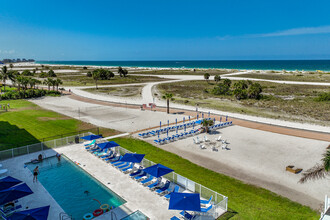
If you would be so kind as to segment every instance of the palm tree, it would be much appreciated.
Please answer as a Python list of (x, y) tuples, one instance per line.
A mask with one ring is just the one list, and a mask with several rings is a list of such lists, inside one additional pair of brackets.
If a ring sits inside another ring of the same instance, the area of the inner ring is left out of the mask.
[(58, 90), (59, 85), (62, 85), (63, 84), (62, 80), (57, 78), (55, 81), (56, 88), (57, 92)]
[(52, 81), (51, 83), (52, 79), (50, 78), (48, 78), (44, 80), (43, 83), (43, 84), (48, 86), (48, 92), (50, 89), (51, 84), (52, 86)]
[(50, 77), (50, 83), (53, 89), (51, 90), (55, 91), (56, 81), (55, 79), (51, 79)]
[(0, 79), (2, 79), (4, 86), (4, 91), (6, 91), (5, 88), (6, 84), (6, 80), (11, 79), (9, 80), (14, 80), (14, 78), (13, 71), (8, 71), (7, 66), (3, 66), (0, 71)]
[(98, 70), (94, 70), (92, 73), (92, 77), (94, 80), (96, 85), (96, 89), (98, 89), (97, 81), (100, 79), (100, 72)]
[(202, 122), (203, 129), (208, 133), (209, 131), (209, 126), (211, 126), (215, 123), (213, 122), (215, 121), (209, 120), (204, 119)]
[[(308, 181), (309, 180), (313, 180), (325, 178), (326, 176), (330, 176), (330, 149), (328, 149), (323, 155), (322, 162), (321, 164), (317, 164), (313, 167), (309, 169), (304, 173), (303, 172), (303, 176), (299, 181), (300, 183), (304, 183)], [(330, 145), (329, 146), (330, 148)]]
[(165, 95), (163, 95), (163, 99), (166, 99), (167, 103), (167, 114), (169, 114), (169, 104), (170, 100), (175, 100), (173, 98), (173, 94), (171, 93), (165, 93)]

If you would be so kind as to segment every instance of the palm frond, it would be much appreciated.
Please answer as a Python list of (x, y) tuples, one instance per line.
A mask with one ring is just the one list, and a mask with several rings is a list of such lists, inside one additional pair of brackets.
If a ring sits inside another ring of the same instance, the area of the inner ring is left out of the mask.
[(310, 180), (313, 180), (325, 178), (325, 176), (329, 174), (325, 169), (325, 167), (323, 165), (317, 164), (315, 166), (309, 169), (301, 175), (303, 175), (303, 176), (299, 181), (299, 183), (304, 183)]
[(328, 149), (324, 155), (323, 154), (324, 158), (322, 160), (324, 165), (324, 169), (328, 172), (330, 169), (330, 148), (329, 151)]

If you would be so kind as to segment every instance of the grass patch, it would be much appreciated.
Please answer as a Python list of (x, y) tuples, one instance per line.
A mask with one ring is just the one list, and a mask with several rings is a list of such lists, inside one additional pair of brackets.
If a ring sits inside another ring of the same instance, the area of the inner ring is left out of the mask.
[(120, 87), (99, 87), (98, 89), (94, 88), (82, 89), (88, 92), (95, 93), (101, 93), (110, 95), (114, 96), (125, 97), (134, 97), (141, 96), (141, 94), (143, 86), (124, 86)]
[(160, 163), (175, 170), (175, 172), (186, 177), (211, 189), (229, 197), (229, 212), (220, 219), (277, 219), (281, 220), (286, 219), (318, 219), (319, 215), (317, 212), (307, 207), (271, 192), (265, 189), (246, 184), (238, 180), (212, 171), (197, 165), (177, 155), (158, 148), (144, 141), (132, 138), (118, 138), (112, 139), (123, 147), (133, 152), (146, 154), (146, 158), (156, 163)]
[(264, 73), (260, 74), (256, 73), (250, 73), (252, 74), (248, 74), (234, 75), (230, 77), (239, 77), (252, 78), (263, 79), (274, 80), (293, 81), (313, 82), (330, 82), (330, 74), (314, 73), (306, 73), (302, 74), (302, 73), (297, 74), (291, 73), (280, 74)]
[[(90, 124), (82, 122), (78, 120), (64, 116), (55, 112), (43, 109), (40, 107), (26, 100), (13, 100), (9, 101), (0, 101), (1, 105), (10, 103), (10, 109), (7, 111), (0, 111), (0, 150), (3, 150), (18, 147), (39, 142), (46, 138), (87, 129), (93, 129), (94, 133), (96, 127)], [(100, 133), (107, 135), (117, 134), (119, 132), (109, 129), (101, 129)], [(57, 136), (52, 139), (60, 138), (60, 136)]]
[(213, 76), (214, 75), (220, 75), (227, 74), (231, 73), (238, 72), (238, 70), (216, 69), (195, 69), (195, 71), (188, 69), (176, 69), (172, 70), (143, 70), (131, 72), (128, 73), (131, 74), (145, 74), (164, 75), (201, 75), (203, 78), (203, 74), (208, 73)]
[[(169, 79), (158, 78), (160, 77), (148, 76), (139, 76), (129, 75), (126, 77), (122, 77), (116, 76), (110, 80), (98, 80), (98, 86), (105, 85), (124, 84), (137, 83), (152, 82), (168, 80)], [(80, 75), (72, 76), (74, 75), (68, 76), (62, 75), (57, 78), (60, 78), (63, 82), (63, 86), (95, 86), (95, 82), (92, 77), (88, 77), (84, 75)]]
[[(249, 99), (237, 101), (234, 96), (222, 95), (215, 95), (211, 93), (212, 90), (216, 84), (214, 81), (207, 82), (203, 81), (188, 81), (184, 82), (160, 84), (157, 88), (163, 94), (167, 92), (173, 94), (175, 99), (174, 102), (194, 106), (197, 104), (201, 107), (205, 107), (225, 111), (279, 119), (295, 121), (315, 123), (323, 125), (330, 125), (329, 121), (330, 115), (330, 101), (320, 102), (315, 101), (316, 97), (330, 90), (329, 86), (303, 85), (292, 85), (267, 82), (259, 82), (263, 89), (263, 98), (259, 100)], [(232, 81), (232, 85), (236, 82)]]

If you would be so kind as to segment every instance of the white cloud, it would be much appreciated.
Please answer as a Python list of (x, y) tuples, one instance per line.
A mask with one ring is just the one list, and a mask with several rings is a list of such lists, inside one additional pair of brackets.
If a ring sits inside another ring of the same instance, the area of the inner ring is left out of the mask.
[(295, 28), (281, 31), (269, 33), (260, 34), (246, 35), (249, 37), (270, 37), (285, 36), (300, 35), (319, 34), (330, 33), (330, 26), (323, 26), (319, 27), (309, 27)]
[(0, 50), (0, 54), (5, 54), (3, 55), (7, 54), (5, 55), (11, 54), (15, 54), (15, 50)]
[(301, 35), (321, 34), (323, 34), (330, 33), (330, 24), (329, 26), (311, 27), (293, 28), (293, 29), (284, 30), (276, 32), (267, 33), (259, 34), (252, 34), (236, 36), (227, 35), (223, 36), (216, 36), (216, 39), (219, 40), (225, 40), (233, 38), (255, 38), (274, 37), (288, 36)]

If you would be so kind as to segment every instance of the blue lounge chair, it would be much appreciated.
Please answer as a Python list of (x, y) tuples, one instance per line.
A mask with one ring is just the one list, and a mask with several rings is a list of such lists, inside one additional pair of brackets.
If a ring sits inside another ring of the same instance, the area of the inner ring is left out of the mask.
[(201, 200), (200, 203), (204, 205), (206, 205), (210, 203), (213, 197), (213, 195), (208, 199), (210, 200)]
[(95, 144), (96, 142), (96, 140), (93, 140), (91, 143), (83, 145), (86, 146), (90, 146)]
[(123, 163), (118, 163), (113, 165), (119, 169), (127, 167), (129, 164), (129, 162), (121, 162)]
[(129, 170), (129, 169), (133, 169), (134, 165), (134, 163), (131, 163), (128, 167), (124, 168), (121, 169), (122, 172), (125, 172)]
[(175, 186), (174, 190), (168, 194), (164, 196), (166, 199), (170, 199), (171, 193), (174, 192), (179, 192), (179, 186)]
[(174, 216), (169, 220), (180, 220), (180, 218), (179, 218), (175, 216)]
[(143, 171), (142, 173), (134, 177), (135, 180), (139, 180), (147, 175), (148, 174)]
[(160, 181), (157, 179), (155, 182), (149, 185), (148, 186), (149, 189), (151, 189), (155, 187), (160, 184)]
[(204, 212), (205, 213), (212, 209), (213, 205), (211, 205), (206, 208), (201, 208), (201, 212)]
[(120, 162), (119, 160), (123, 157), (121, 155), (120, 157), (114, 158), (115, 159), (111, 162), (109, 163), (114, 164)]
[(181, 214), (185, 219), (190, 220), (192, 220), (195, 216), (196, 215), (191, 215), (191, 214), (185, 211), (181, 211), (183, 212), (180, 212), (180, 216)]
[(130, 174), (131, 178), (132, 177), (139, 175), (143, 172), (142, 169), (138, 169), (138, 170)]
[(112, 155), (108, 157), (103, 159), (104, 161), (108, 162), (115, 159), (116, 157), (116, 153), (113, 153)]
[(163, 187), (156, 190), (155, 192), (159, 194), (161, 194), (168, 190), (170, 186), (170, 182), (168, 180)]
[(141, 183), (146, 185), (154, 179), (154, 177), (150, 175), (149, 177), (142, 181), (141, 182)]
[(100, 156), (101, 159), (104, 159), (112, 156), (113, 155), (113, 151), (110, 151), (105, 155)]

